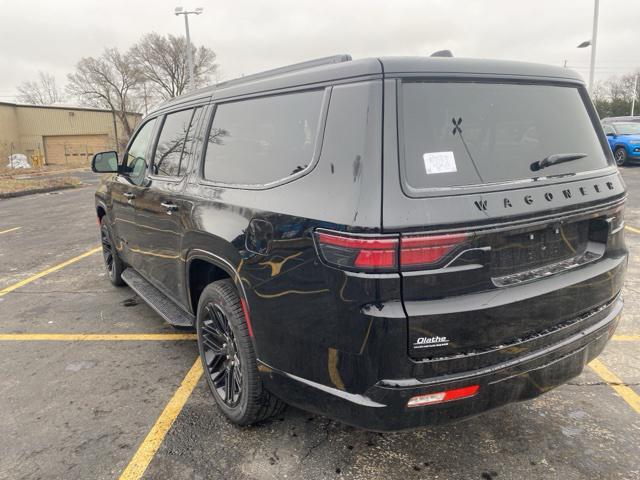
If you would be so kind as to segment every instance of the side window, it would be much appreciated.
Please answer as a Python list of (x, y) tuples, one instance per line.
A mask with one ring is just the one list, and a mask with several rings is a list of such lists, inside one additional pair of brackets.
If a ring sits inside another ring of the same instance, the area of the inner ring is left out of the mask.
[(148, 149), (152, 136), (155, 124), (157, 120), (154, 118), (143, 125), (136, 135), (127, 152), (124, 158), (123, 164), (129, 167), (129, 179), (135, 184), (140, 185), (144, 179), (145, 172), (147, 168), (147, 155)]
[(197, 118), (202, 108), (185, 110), (169, 114), (166, 117), (159, 135), (154, 157), (153, 170), (154, 175), (175, 177), (184, 175), (187, 165), (187, 159), (194, 140), (194, 132)]
[(324, 93), (323, 89), (304, 92), (281, 95), (221, 104), (217, 106), (207, 142), (204, 166), (204, 179), (221, 183), (245, 185), (263, 185), (286, 178), (304, 169), (312, 162)]
[(608, 125), (603, 125), (603, 128), (606, 135), (613, 134), (615, 134), (615, 131), (612, 126)]

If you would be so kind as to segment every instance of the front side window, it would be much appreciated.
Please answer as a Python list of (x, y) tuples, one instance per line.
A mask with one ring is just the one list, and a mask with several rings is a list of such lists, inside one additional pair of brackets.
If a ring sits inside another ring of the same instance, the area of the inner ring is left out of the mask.
[(603, 125), (603, 129), (606, 135), (610, 135), (615, 134), (615, 131), (613, 127), (609, 125)]
[[(537, 84), (474, 82), (437, 82), (417, 81), (403, 83), (401, 89), (401, 117), (403, 137), (400, 146), (403, 155), (405, 184), (415, 190), (423, 190), (527, 180), (537, 177), (565, 175), (601, 169), (608, 165), (606, 154), (599, 139), (579, 89), (573, 86)], [(534, 164), (551, 155), (580, 154), (580, 158), (566, 162), (559, 162), (537, 171)]]
[(159, 135), (154, 157), (153, 170), (154, 175), (175, 177), (182, 176), (185, 172), (187, 163), (186, 159), (190, 151), (192, 141), (193, 131), (192, 125), (194, 116), (194, 109), (190, 109), (168, 114), (166, 117)]
[(128, 177), (133, 183), (138, 185), (142, 183), (147, 167), (147, 155), (152, 137), (153, 131), (157, 120), (154, 118), (143, 125), (136, 135), (127, 152), (122, 164), (128, 167)]
[(219, 183), (242, 185), (264, 185), (283, 179), (303, 170), (312, 162), (321, 112), (324, 91), (316, 90), (240, 101), (218, 105), (208, 137), (204, 167), (204, 178)]

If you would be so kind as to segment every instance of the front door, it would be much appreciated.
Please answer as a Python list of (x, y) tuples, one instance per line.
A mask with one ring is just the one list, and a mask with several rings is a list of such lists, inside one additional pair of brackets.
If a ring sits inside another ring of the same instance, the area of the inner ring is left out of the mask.
[(163, 119), (152, 161), (146, 188), (136, 197), (136, 220), (140, 260), (139, 271), (150, 282), (183, 307), (187, 307), (185, 276), (185, 260), (181, 249), (185, 223), (190, 212), (190, 203), (182, 196), (194, 141), (194, 133), (197, 129), (202, 108), (193, 108), (167, 114)]
[(153, 119), (143, 124), (129, 145), (122, 162), (122, 173), (118, 174), (116, 181), (112, 184), (113, 218), (116, 246), (120, 256), (128, 264), (137, 269), (139, 262), (139, 257), (136, 238), (137, 232), (135, 210), (136, 203), (145, 189), (149, 153), (152, 142), (153, 134), (157, 119)]

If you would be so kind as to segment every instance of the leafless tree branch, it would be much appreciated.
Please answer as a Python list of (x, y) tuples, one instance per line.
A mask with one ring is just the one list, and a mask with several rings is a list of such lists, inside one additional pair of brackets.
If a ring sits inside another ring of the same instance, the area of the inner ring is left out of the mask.
[(18, 97), (19, 102), (37, 105), (49, 105), (63, 101), (64, 99), (62, 94), (57, 87), (55, 77), (51, 74), (39, 70), (37, 80), (27, 81), (21, 83), (17, 88), (20, 93)]

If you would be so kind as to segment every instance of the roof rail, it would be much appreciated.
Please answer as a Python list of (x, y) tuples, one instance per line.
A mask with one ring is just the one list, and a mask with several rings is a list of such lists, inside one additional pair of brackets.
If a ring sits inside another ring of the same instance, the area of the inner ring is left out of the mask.
[(216, 87), (225, 87), (270, 77), (296, 71), (303, 70), (323, 65), (325, 65), (345, 62), (353, 60), (350, 54), (340, 54), (311, 60), (293, 64), (241, 77), (216, 84)]

